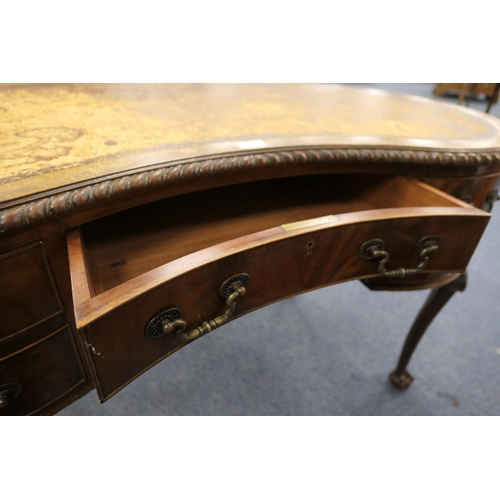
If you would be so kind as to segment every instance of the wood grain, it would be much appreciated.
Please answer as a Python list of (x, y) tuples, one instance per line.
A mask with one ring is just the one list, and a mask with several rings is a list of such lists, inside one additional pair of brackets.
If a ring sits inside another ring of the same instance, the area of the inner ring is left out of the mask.
[(41, 242), (37, 242), (30, 245), (0, 255), (0, 341), (62, 313), (63, 309)]
[(76, 348), (70, 328), (67, 326), (15, 353), (0, 359), (0, 384), (15, 382), (20, 383), (23, 388), (22, 393), (5, 408), (0, 408), (0, 415), (23, 415), (48, 411), (51, 406), (60, 405), (64, 397), (70, 398), (76, 392), (82, 391), (87, 384), (84, 370)]
[(445, 192), (449, 193), (453, 196), (472, 204), (478, 208), (489, 209), (486, 205), (487, 200), (490, 193), (500, 186), (500, 177), (495, 174), (490, 175), (458, 178), (450, 177), (433, 177), (424, 179), (425, 182)]
[(146, 205), (105, 218), (83, 226), (81, 230), (90, 286), (94, 295), (109, 289), (175, 259), (236, 238), (286, 224), (322, 216), (384, 208), (426, 206), (459, 206), (460, 202), (413, 181), (402, 178), (386, 178), (378, 176), (345, 176), (315, 176), (250, 183), (200, 192), (173, 198)]
[[(249, 273), (252, 281), (246, 295), (239, 300), (234, 318), (268, 304), (320, 287), (353, 279), (362, 279), (377, 276), (377, 263), (360, 259), (358, 253), (361, 243), (373, 238), (384, 239), (391, 257), (390, 268), (415, 267), (419, 262), (416, 244), (421, 237), (431, 234), (438, 234), (443, 237), (446, 246), (429, 260), (428, 272), (463, 272), (486, 224), (487, 217), (469, 215), (451, 214), (452, 208), (440, 208), (451, 213), (443, 217), (431, 212), (426, 215), (407, 216), (410, 209), (400, 209), (399, 218), (395, 213), (385, 219), (379, 211), (379, 219), (355, 221), (287, 233), (282, 229), (270, 230), (226, 243), (172, 262), (91, 299), (78, 308), (77, 319), (81, 330), (92, 350), (92, 361), (97, 387), (102, 399), (105, 400), (152, 365), (176, 351), (180, 346), (173, 335), (152, 340), (145, 338), (144, 331), (147, 324), (155, 315), (171, 307), (179, 307), (190, 329), (212, 318), (222, 310), (224, 304), (217, 291), (224, 280), (241, 272)], [(312, 253), (308, 253), (308, 245), (312, 240), (314, 244)], [(475, 235), (463, 241), (462, 234)], [(475, 209), (456, 208), (460, 212)]]
[[(463, 272), (488, 221), (489, 215), (434, 188), (410, 179), (360, 176), (314, 176), (276, 181), (272, 180), (204, 191), (172, 198), (95, 221), (68, 233), (68, 245), (77, 327), (83, 333), (99, 394), (104, 401), (152, 365), (181, 348), (173, 336), (152, 342), (144, 337), (145, 326), (156, 314), (171, 307), (180, 307), (190, 328), (215, 316), (224, 305), (217, 291), (221, 283), (230, 276), (243, 272), (251, 274), (251, 290), (242, 298), (235, 317), (273, 302), (308, 290), (351, 279), (366, 279), (377, 275), (377, 263), (360, 259), (358, 252), (362, 242), (375, 238), (382, 238), (390, 255), (389, 268), (416, 267), (418, 263), (417, 241), (424, 236), (436, 234), (444, 239), (444, 248), (430, 258), (426, 273)], [(285, 223), (332, 214), (336, 217), (316, 226), (306, 225), (290, 231), (283, 227)]]

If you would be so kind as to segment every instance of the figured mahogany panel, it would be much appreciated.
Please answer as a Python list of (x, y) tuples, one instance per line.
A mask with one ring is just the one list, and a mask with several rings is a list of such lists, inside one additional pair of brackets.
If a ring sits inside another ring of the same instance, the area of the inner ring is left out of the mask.
[(62, 308), (44, 252), (41, 242), (37, 242), (1, 255), (0, 256), (0, 309), (1, 313), (0, 330), (0, 341), (33, 326), (62, 312)]
[(5, 407), (0, 409), (0, 415), (24, 415), (46, 412), (52, 404), (59, 405), (64, 397), (69, 396), (75, 391), (81, 391), (86, 383), (83, 367), (74, 342), (70, 328), (66, 326), (41, 340), (15, 353), (0, 359), (0, 386), (10, 384), (20, 384), (22, 389), (20, 394)]

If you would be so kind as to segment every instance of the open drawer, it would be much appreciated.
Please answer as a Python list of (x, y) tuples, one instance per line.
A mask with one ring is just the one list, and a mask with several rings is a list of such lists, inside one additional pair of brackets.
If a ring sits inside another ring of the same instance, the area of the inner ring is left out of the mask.
[(281, 299), (320, 287), (348, 280), (375, 277), (383, 271), (402, 274), (464, 271), (487, 224), (490, 215), (429, 186), (407, 178), (357, 175), (325, 175), (261, 181), (219, 188), (173, 197), (118, 213), (89, 223), (68, 232), (67, 239), (77, 326), (87, 346), (97, 389), (103, 402), (150, 367), (193, 340), (231, 319)]

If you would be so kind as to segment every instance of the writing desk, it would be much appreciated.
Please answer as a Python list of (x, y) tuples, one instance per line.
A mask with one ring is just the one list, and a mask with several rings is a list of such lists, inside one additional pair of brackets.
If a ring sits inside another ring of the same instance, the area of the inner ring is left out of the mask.
[(221, 325), (257, 308), (316, 288), (356, 279), (373, 289), (434, 289), (410, 332), (390, 382), (404, 389), (414, 380), (405, 368), (424, 330), (455, 291), (465, 288), (465, 270), (486, 225), (500, 172), (500, 138), (498, 118), (421, 98), (342, 86), (314, 85), (6, 85), (0, 87), (0, 300), (3, 320), (0, 331), (0, 415), (52, 414), (95, 387), (103, 402), (152, 366)]

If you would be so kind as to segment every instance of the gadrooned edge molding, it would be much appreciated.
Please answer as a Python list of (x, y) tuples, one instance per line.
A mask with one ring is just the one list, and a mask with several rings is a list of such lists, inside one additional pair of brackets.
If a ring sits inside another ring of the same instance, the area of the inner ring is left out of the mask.
[(139, 192), (200, 177), (209, 177), (235, 171), (257, 169), (288, 164), (303, 164), (321, 162), (382, 162), (421, 165), (466, 166), (484, 166), (500, 164), (500, 150), (481, 152), (447, 151), (374, 148), (335, 148), (309, 148), (268, 152), (259, 152), (199, 160), (192, 160), (174, 165), (167, 165), (136, 173), (125, 174), (119, 177), (94, 183), (49, 196), (41, 197), (37, 200), (19, 204), (0, 211), (0, 233), (8, 232), (55, 217), (124, 196), (134, 192)]

